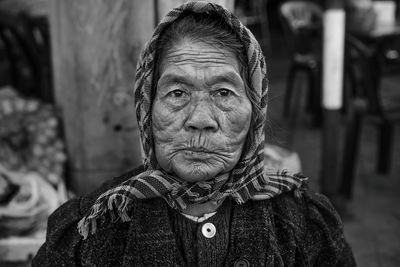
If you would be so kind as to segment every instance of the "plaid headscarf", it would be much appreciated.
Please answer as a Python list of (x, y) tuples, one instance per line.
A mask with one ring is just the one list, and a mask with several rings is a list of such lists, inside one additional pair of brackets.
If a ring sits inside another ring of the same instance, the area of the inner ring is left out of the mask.
[[(307, 178), (297, 175), (290, 175), (286, 172), (268, 174), (264, 169), (264, 127), (266, 120), (268, 83), (266, 65), (260, 46), (250, 31), (231, 13), (217, 4), (203, 1), (199, 2), (188, 2), (170, 11), (157, 27), (152, 37), (141, 54), (136, 73), (135, 96), (137, 119), (140, 131), (145, 171), (100, 195), (85, 217), (78, 223), (78, 229), (81, 235), (85, 238), (96, 231), (98, 223), (104, 223), (108, 220), (115, 221), (119, 220), (130, 221), (129, 213), (132, 201), (139, 199), (162, 197), (173, 209), (184, 210), (188, 204), (203, 203), (210, 201), (217, 202), (229, 197), (241, 204), (250, 199), (268, 199), (287, 191), (299, 189), (305, 186)], [(157, 47), (157, 42), (161, 33), (179, 17), (184, 11), (198, 13), (214, 13), (223, 19), (233, 30), (247, 51), (250, 90), (254, 91), (258, 107), (253, 129), (249, 133), (252, 137), (253, 142), (249, 144), (238, 163), (230, 173), (204, 182), (183, 182), (178, 178), (159, 169), (154, 150), (151, 117), (151, 111), (152, 103), (151, 94)]]

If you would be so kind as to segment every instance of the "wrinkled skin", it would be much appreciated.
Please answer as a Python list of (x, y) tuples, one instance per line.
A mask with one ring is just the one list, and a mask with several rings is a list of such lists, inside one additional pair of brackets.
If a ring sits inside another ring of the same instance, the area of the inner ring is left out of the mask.
[(167, 52), (161, 63), (158, 83), (152, 111), (152, 123), (156, 157), (160, 166), (169, 173), (173, 173), (185, 181), (195, 182), (208, 180), (221, 174), (231, 171), (240, 159), (242, 151), (250, 125), (252, 108), (251, 103), (246, 94), (244, 83), (239, 73), (239, 62), (234, 54), (201, 42), (182, 40)]

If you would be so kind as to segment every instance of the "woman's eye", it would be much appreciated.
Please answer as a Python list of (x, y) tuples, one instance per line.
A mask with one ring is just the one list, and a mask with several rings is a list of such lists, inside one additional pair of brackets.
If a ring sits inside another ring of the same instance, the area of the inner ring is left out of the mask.
[(233, 92), (231, 90), (222, 88), (223, 89), (218, 89), (215, 93), (216, 96), (223, 97), (227, 97), (233, 95)]
[(176, 97), (174, 98), (179, 98), (183, 96), (184, 96), (185, 92), (181, 90), (177, 89), (172, 91), (170, 91), (167, 95), (167, 96)]

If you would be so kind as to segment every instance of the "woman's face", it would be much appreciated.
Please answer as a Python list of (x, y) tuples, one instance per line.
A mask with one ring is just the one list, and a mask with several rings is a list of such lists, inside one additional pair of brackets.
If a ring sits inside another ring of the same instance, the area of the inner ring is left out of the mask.
[(238, 61), (233, 53), (221, 50), (201, 42), (193, 42), (184, 40), (167, 52), (160, 65), (160, 74), (152, 110), (152, 123), (156, 158), (160, 166), (168, 172), (173, 173), (185, 181), (195, 182), (208, 180), (218, 175), (231, 171), (239, 161), (249, 128), (251, 119), (252, 107), (245, 90), (244, 83), (239, 73), (239, 65)]

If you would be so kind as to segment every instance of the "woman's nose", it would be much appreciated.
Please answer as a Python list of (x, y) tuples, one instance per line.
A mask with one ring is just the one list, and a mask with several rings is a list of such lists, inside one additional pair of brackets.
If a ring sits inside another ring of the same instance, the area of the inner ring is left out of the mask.
[(217, 131), (218, 127), (218, 123), (217, 122), (211, 105), (205, 101), (200, 101), (196, 103), (188, 117), (185, 126), (186, 130), (193, 131)]

